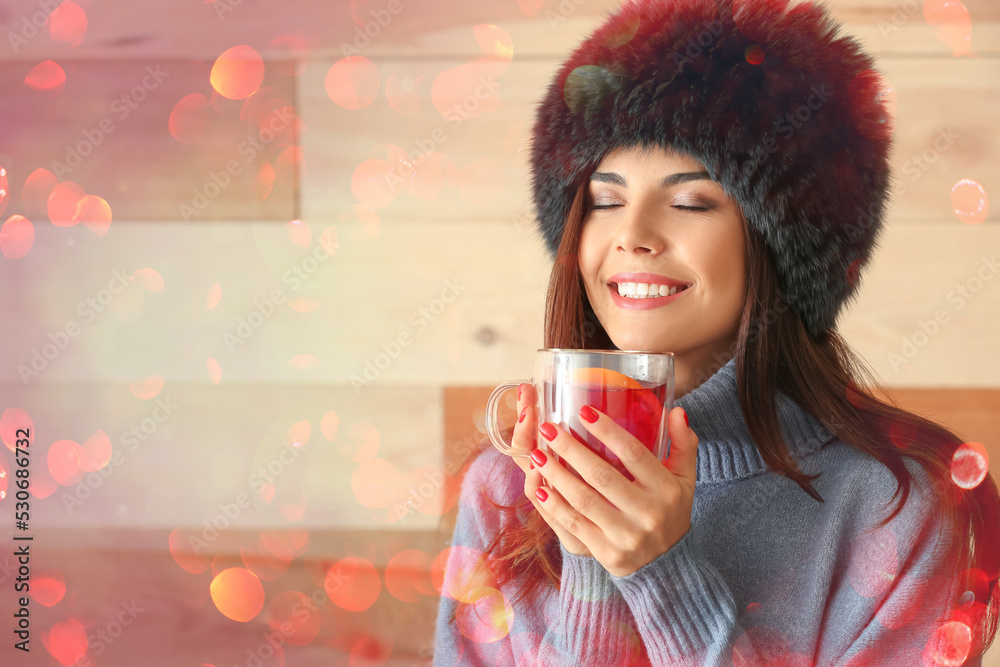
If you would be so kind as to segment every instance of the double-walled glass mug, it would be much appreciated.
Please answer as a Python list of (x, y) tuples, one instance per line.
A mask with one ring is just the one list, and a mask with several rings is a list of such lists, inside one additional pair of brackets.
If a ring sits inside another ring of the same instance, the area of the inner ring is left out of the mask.
[[(674, 377), (673, 354), (634, 351), (563, 349), (540, 349), (536, 351), (535, 372), (532, 379), (506, 382), (498, 386), (489, 397), (486, 413), (486, 424), (489, 437), (498, 450), (510, 456), (527, 456), (528, 452), (515, 451), (502, 437), (497, 421), (497, 409), (502, 393), (523, 383), (533, 384), (536, 392), (538, 424), (548, 421), (557, 425), (593, 450), (631, 480), (632, 476), (613, 452), (587, 430), (577, 414), (584, 405), (589, 405), (607, 415), (631, 434), (662, 462), (667, 456), (668, 446), (667, 416), (674, 404)], [(566, 461), (562, 462), (568, 469), (580, 476)], [(539, 437), (538, 446), (546, 446), (546, 441)]]

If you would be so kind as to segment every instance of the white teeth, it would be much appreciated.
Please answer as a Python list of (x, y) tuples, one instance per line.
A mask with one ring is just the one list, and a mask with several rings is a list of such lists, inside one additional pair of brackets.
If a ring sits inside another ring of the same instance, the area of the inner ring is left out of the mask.
[(654, 298), (672, 295), (680, 291), (683, 287), (677, 286), (658, 285), (645, 283), (626, 282), (617, 284), (618, 292), (620, 296), (631, 298)]

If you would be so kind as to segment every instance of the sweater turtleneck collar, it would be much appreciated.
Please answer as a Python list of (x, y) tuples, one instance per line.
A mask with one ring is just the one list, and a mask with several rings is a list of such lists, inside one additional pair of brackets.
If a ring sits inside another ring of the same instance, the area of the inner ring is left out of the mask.
[[(675, 405), (682, 406), (687, 413), (691, 427), (699, 437), (696, 466), (697, 472), (696, 483), (714, 483), (735, 480), (752, 476), (768, 470), (744, 422), (738, 396), (734, 357), (720, 370), (699, 386), (675, 401)], [(815, 451), (834, 438), (834, 434), (787, 396), (777, 392), (777, 412), (783, 439), (797, 463), (801, 463), (802, 458)]]

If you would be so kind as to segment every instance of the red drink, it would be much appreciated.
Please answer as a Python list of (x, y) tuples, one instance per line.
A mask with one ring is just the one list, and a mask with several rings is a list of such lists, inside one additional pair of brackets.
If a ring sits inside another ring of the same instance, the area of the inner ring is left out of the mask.
[[(661, 423), (663, 406), (666, 395), (667, 384), (650, 385), (632, 380), (636, 387), (611, 386), (604, 382), (591, 382), (575, 383), (559, 392), (555, 391), (556, 387), (548, 382), (544, 384), (544, 404), (549, 411), (547, 420), (557, 423), (601, 456), (629, 479), (634, 479), (615, 454), (584, 427), (578, 416), (578, 410), (585, 405), (589, 405), (609, 416), (655, 454)], [(576, 472), (565, 460), (566, 468)], [(560, 399), (569, 403), (560, 405)]]

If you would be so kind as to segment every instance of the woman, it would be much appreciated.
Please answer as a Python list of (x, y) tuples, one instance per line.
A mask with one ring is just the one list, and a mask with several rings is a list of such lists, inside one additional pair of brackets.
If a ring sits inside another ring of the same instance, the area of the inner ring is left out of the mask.
[[(509, 458), (491, 450), (478, 458), (465, 476), (455, 534), (444, 573), (434, 665), (974, 665), (996, 635), (1000, 496), (990, 476), (973, 486), (953, 476), (952, 459), (962, 442), (954, 433), (875, 397), (875, 383), (835, 330), (836, 315), (853, 294), (880, 229), (888, 192), (890, 132), (872, 62), (817, 6), (730, 0), (653, 0), (626, 4), (600, 27), (565, 62), (539, 107), (532, 145), (533, 189), (541, 230), (555, 261), (547, 302), (545, 347), (669, 351), (675, 354), (677, 407), (668, 415), (672, 450), (662, 464), (605, 415), (585, 407), (580, 416), (594, 435), (620, 457), (636, 480), (631, 482), (554, 424), (537, 424), (532, 386), (521, 385), (512, 446), (532, 456)], [(537, 447), (539, 438), (584, 475), (578, 480)]]

